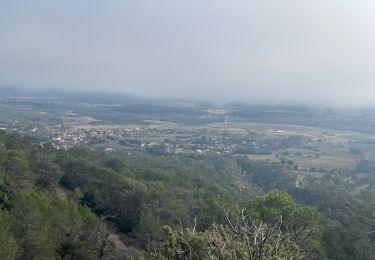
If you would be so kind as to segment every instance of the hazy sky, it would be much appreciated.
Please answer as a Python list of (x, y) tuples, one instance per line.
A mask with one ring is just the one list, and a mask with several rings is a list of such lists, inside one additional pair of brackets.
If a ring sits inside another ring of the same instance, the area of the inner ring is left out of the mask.
[(238, 100), (245, 101), (306, 102), (334, 104), (367, 104), (375, 101), (375, 1), (371, 0), (242, 0), (100, 0), (45, 0), (5, 1), (0, 1), (0, 84), (36, 88), (55, 88), (123, 92), (156, 97), (182, 97), (225, 101)]

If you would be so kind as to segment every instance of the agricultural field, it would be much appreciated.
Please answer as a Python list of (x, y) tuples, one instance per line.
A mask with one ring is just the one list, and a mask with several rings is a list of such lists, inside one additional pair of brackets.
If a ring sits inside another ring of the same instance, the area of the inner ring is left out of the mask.
[[(307, 122), (317, 116), (314, 111), (300, 113), (297, 108), (273, 109), (265, 107), (219, 107), (191, 102), (156, 101), (148, 102), (123, 99), (127, 102), (117, 104), (109, 103), (101, 97), (67, 97), (60, 99), (56, 97), (31, 97), (14, 95), (1, 98), (0, 103), (2, 110), (0, 121), (2, 129), (33, 136), (44, 142), (50, 142), (58, 148), (69, 148), (77, 145), (107, 152), (144, 152), (158, 154), (195, 154), (203, 156), (211, 154), (238, 156), (245, 156), (254, 161), (264, 161), (281, 163), (298, 172), (328, 173), (333, 170), (354, 169), (361, 160), (375, 158), (375, 134), (367, 127), (365, 132), (354, 123), (348, 126), (348, 116), (357, 115), (357, 120), (364, 120), (370, 116), (368, 110), (364, 116), (359, 112), (344, 114), (329, 111), (324, 114), (319, 110), (320, 121), (311, 120), (314, 124)], [(321, 126), (321, 121), (330, 119), (341, 120), (334, 128)], [(297, 113), (299, 121), (295, 120)]]

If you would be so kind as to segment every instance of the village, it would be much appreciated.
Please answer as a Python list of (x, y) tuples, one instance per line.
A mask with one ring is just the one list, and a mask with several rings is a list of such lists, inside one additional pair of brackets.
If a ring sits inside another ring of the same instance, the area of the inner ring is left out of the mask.
[[(230, 136), (226, 136), (222, 131), (214, 130), (210, 131), (199, 129), (163, 128), (146, 127), (145, 126), (128, 128), (124, 127), (120, 128), (105, 128), (95, 127), (74, 129), (55, 133), (54, 135), (49, 137), (49, 141), (56, 147), (60, 149), (67, 149), (77, 145), (90, 147), (101, 148), (107, 152), (111, 152), (119, 150), (128, 152), (141, 151), (145, 151), (157, 154), (206, 154), (210, 153), (223, 154), (233, 154), (236, 148), (236, 144), (232, 144)], [(255, 142), (251, 142), (254, 147), (260, 147)]]

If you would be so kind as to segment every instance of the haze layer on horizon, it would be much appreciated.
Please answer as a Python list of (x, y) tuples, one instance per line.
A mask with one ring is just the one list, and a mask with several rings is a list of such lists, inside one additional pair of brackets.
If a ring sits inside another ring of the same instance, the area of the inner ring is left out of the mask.
[(46, 0), (24, 1), (14, 0), (0, 2), (0, 85), (19, 86), (30, 88), (115, 92), (122, 92), (148, 97), (182, 98), (224, 102), (235, 101), (300, 103), (338, 105), (369, 105), (375, 101), (375, 2), (367, 0), (360, 1), (338, 0), (306, 0), (263, 1), (243, 0), (230, 1), (218, 0), (191, 0), (187, 1), (171, 0), (141, 0), (137, 1), (119, 0), (96, 1), (92, 0), (72, 1), (54, 1)]

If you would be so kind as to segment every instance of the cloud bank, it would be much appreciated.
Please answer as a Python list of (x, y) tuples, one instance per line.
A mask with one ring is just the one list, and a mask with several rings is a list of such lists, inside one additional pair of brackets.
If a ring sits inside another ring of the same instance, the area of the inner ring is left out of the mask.
[(168, 97), (202, 99), (214, 101), (284, 102), (322, 104), (355, 105), (375, 103), (375, 1), (323, 0), (267, 0), (263, 1), (243, 0), (228, 1), (224, 0), (141, 0), (137, 1), (119, 0), (96, 1), (92, 0), (74, 0), (57, 1), (43, 0), (25, 1), (13, 0), (0, 2), (0, 85), (24, 86), (30, 88), (48, 88), (71, 90), (121, 92), (152, 97)]

